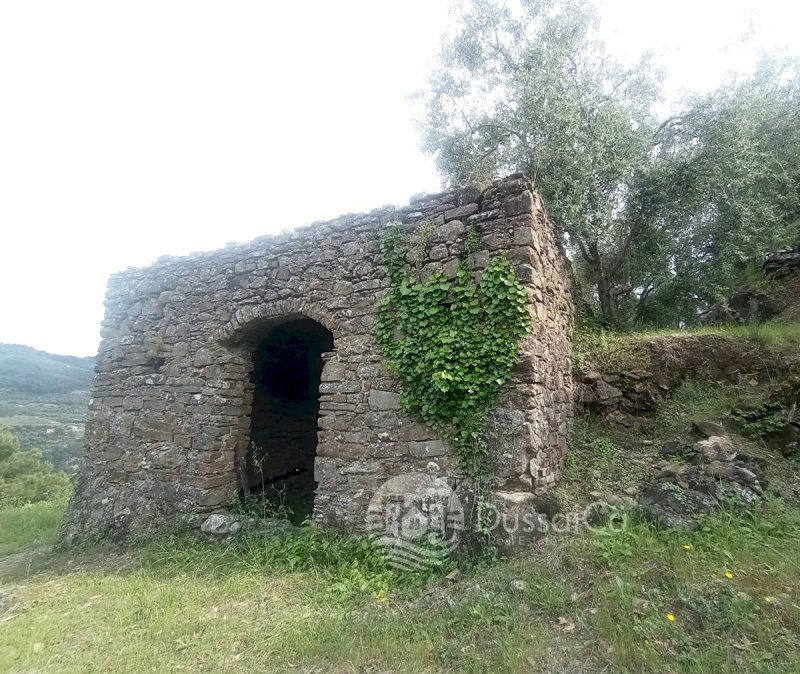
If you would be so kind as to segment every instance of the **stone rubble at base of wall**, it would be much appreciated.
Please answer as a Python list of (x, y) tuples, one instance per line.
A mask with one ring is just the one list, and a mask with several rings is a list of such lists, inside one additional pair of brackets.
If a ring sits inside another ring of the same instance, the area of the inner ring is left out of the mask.
[[(363, 532), (367, 506), (376, 489), (393, 475), (434, 470), (452, 479), (461, 476), (455, 455), (429, 428), (402, 412), (397, 379), (388, 373), (374, 333), (378, 302), (389, 290), (379, 251), (380, 240), (389, 222), (400, 221), (412, 242), (407, 263), (424, 278), (438, 269), (453, 275), (462, 258), (477, 275), (496, 253), (505, 253), (528, 291), (533, 333), (521, 343), (519, 365), (505, 388), (488, 428), (490, 444), (498, 459), (497, 494), (539, 493), (555, 482), (563, 464), (568, 423), (572, 415), (571, 348), (573, 317), (567, 261), (539, 198), (525, 178), (517, 173), (482, 190), (472, 186), (413, 198), (409, 207), (379, 209), (366, 214), (350, 215), (209, 253), (162, 258), (148, 268), (127, 270), (110, 277), (86, 435), (85, 455), (63, 529), (67, 542), (92, 536), (125, 539), (185, 521), (195, 526), (212, 512), (223, 510), (239, 490), (237, 459), (247, 450), (253, 389), (249, 377), (253, 364), (249, 336), (273, 322), (300, 317), (313, 318), (333, 333), (335, 350), (326, 355), (321, 384), (314, 520), (346, 531)], [(467, 255), (466, 229), (474, 227), (480, 235), (480, 250)]]

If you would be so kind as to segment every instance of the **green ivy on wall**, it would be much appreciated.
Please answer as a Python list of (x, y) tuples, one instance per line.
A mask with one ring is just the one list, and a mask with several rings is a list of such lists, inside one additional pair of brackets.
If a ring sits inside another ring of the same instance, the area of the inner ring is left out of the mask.
[(377, 337), (385, 352), (390, 370), (400, 377), (402, 384), (401, 395), (406, 412), (414, 413), (452, 445), (466, 476), (485, 482), (491, 475), (491, 458), (485, 435), (488, 418), (495, 406), (502, 386), (511, 376), (516, 363), (519, 342), (531, 329), (526, 290), (518, 281), (510, 262), (502, 254), (494, 257), (477, 283), (462, 262), (452, 279), (439, 272), (423, 281), (405, 272), (406, 245), (399, 224), (393, 223), (381, 244), (391, 283), (389, 295), (381, 302), (377, 325)]

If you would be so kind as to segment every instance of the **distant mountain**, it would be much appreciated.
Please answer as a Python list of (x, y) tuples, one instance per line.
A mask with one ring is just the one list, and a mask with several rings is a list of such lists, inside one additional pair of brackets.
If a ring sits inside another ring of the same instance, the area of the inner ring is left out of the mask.
[(0, 424), (10, 427), (20, 440), (23, 450), (40, 449), (45, 459), (59, 469), (70, 471), (75, 469), (83, 442), (84, 428), (95, 359), (51, 354), (25, 346), (0, 343)]
[(36, 394), (68, 393), (74, 391), (84, 391), (90, 389), (95, 358), (55, 355), (26, 346), (11, 344), (0, 344), (0, 391)]

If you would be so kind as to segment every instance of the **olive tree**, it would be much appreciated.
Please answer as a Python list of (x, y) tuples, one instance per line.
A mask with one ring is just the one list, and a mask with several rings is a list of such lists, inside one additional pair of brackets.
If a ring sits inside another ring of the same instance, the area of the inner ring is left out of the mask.
[(422, 123), (425, 148), (436, 156), (439, 169), (453, 183), (480, 181), (506, 171), (522, 170), (531, 176), (567, 246), (577, 255), (592, 283), (605, 323), (619, 325), (621, 300), (640, 282), (631, 275), (637, 242), (650, 222), (632, 216), (628, 205), (637, 176), (649, 165), (657, 129), (651, 110), (659, 95), (659, 73), (646, 57), (633, 68), (622, 67), (593, 35), (599, 18), (591, 5), (573, 0), (523, 0), (520, 12), (488, 0), (473, 0), (462, 14), (460, 30), (446, 41), (425, 95), (426, 113)]
[(440, 171), (450, 183), (481, 182), (502, 173), (522, 170), (531, 177), (571, 255), (576, 272), (604, 324), (617, 327), (634, 323), (683, 324), (695, 321), (701, 310), (726, 295), (752, 261), (773, 246), (789, 242), (798, 217), (800, 123), (796, 64), (766, 60), (755, 75), (729, 82), (717, 91), (685, 101), (673, 114), (658, 119), (653, 112), (661, 96), (661, 73), (647, 54), (632, 68), (620, 64), (597, 37), (598, 13), (592, 4), (575, 0), (524, 0), (513, 10), (498, 0), (470, 0), (462, 10), (458, 29), (446, 39), (424, 95), (423, 147), (435, 156)]

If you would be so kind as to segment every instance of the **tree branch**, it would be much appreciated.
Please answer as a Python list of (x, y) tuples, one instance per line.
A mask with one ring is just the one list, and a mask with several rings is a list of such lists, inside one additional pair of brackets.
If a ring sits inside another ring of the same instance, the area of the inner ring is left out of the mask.
[(638, 234), (639, 228), (638, 224), (635, 223), (629, 226), (628, 232), (624, 240), (621, 248), (615, 257), (610, 268), (610, 274), (612, 275), (616, 273), (624, 262), (627, 256), (631, 244), (636, 235)]

